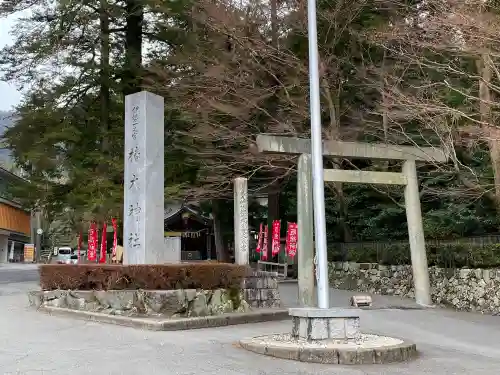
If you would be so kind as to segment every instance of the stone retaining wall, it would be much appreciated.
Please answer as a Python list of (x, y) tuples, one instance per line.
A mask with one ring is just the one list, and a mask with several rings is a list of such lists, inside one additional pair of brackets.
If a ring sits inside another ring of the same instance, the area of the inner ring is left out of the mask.
[(62, 290), (29, 292), (30, 305), (37, 307), (43, 306), (67, 308), (71, 309), (107, 313), (113, 315), (139, 315), (173, 317), (188, 317), (214, 315), (232, 312), (245, 312), (249, 310), (249, 306), (243, 298), (242, 292), (219, 289), (211, 291), (203, 290), (189, 289), (185, 290), (119, 290), (97, 291), (66, 291)]
[[(452, 307), (458, 310), (481, 312), (491, 314), (500, 314), (500, 269), (444, 269), (430, 266), (429, 271), (432, 298), (434, 303)], [(330, 263), (329, 272), (331, 285), (335, 288), (360, 291), (375, 294), (395, 295), (414, 299), (413, 276), (411, 266), (404, 265), (398, 266), (388, 266), (366, 263), (337, 263)]]
[(277, 308), (281, 306), (281, 301), (278, 289), (278, 272), (253, 271), (252, 274), (245, 279), (242, 286), (244, 298), (252, 308)]
[(229, 290), (223, 289), (209, 290), (183, 289), (175, 290), (124, 290), (68, 291), (64, 290), (46, 291), (35, 291), (28, 294), (30, 305), (36, 307), (45, 306), (67, 308), (75, 310), (94, 311), (117, 315), (139, 315), (173, 317), (189, 317), (215, 315), (234, 312), (245, 312), (253, 308), (267, 308), (280, 307), (281, 303), (278, 290), (277, 273), (262, 272), (258, 271), (245, 278), (241, 290)]

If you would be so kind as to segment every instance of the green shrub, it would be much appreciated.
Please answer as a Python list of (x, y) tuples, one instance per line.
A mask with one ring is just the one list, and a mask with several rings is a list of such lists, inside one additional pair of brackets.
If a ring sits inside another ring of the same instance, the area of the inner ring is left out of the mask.
[(211, 290), (220, 288), (229, 289), (240, 289), (242, 280), (250, 273), (249, 267), (225, 263), (211, 263), (195, 263), (148, 265), (104, 265), (92, 264), (70, 265), (43, 265), (39, 267), (41, 290), (48, 290), (62, 289), (67, 290), (112, 290), (135, 289), (158, 290), (189, 289), (198, 289)]
[[(428, 265), (446, 268), (491, 268), (500, 267), (500, 244), (493, 244), (480, 247), (476, 247), (460, 244), (454, 245), (426, 245)], [(366, 247), (347, 250), (347, 254), (341, 254), (338, 249), (330, 249), (330, 260), (335, 261), (339, 261), (343, 260), (352, 262), (363, 263), (376, 263), (386, 265), (407, 265), (411, 264), (411, 255), (409, 245), (389, 245), (381, 249)]]

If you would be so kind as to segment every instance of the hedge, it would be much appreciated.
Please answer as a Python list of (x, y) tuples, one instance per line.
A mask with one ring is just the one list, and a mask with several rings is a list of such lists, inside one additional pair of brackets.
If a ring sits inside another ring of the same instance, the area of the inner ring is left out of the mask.
[(158, 290), (189, 289), (198, 289), (211, 290), (220, 288), (231, 289), (240, 287), (242, 281), (250, 271), (250, 267), (224, 263), (185, 263), (181, 264), (145, 265), (105, 265), (91, 264), (69, 265), (49, 264), (39, 265), (40, 285), (42, 290), (112, 290), (135, 289)]
[[(464, 267), (473, 268), (493, 268), (500, 267), (500, 244), (491, 244), (480, 247), (475, 247), (468, 245), (426, 245), (427, 257), (429, 265), (445, 268), (460, 268)], [(377, 263), (387, 265), (396, 265), (411, 264), (410, 250), (409, 245), (401, 245), (390, 245), (381, 250), (367, 247), (356, 249), (349, 249), (346, 254), (342, 254), (337, 250), (330, 251), (330, 259), (336, 261), (348, 261), (362, 263)]]

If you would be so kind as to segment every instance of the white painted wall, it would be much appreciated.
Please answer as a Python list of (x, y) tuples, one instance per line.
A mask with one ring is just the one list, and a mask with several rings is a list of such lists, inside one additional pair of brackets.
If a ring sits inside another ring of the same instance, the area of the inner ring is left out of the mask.
[(2, 235), (0, 235), (0, 263), (7, 263), (8, 261), (8, 251), (9, 253), (8, 244), (8, 236)]

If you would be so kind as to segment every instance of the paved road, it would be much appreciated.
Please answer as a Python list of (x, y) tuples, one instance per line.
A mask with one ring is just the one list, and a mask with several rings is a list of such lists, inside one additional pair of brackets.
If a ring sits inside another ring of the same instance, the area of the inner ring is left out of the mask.
[(31, 264), (0, 264), (0, 284), (4, 284), (26, 282), (34, 282), (38, 281), (38, 276), (37, 265)]
[[(153, 332), (50, 316), (28, 309), (25, 291), (36, 288), (34, 282), (0, 284), (0, 374), (17, 374), (78, 375), (89, 374), (112, 375), (166, 375), (370, 375), (444, 375), (453, 374), (496, 375), (500, 366), (500, 318), (438, 309), (434, 310), (384, 310), (362, 311), (362, 330), (407, 338), (416, 342), (422, 354), (419, 360), (406, 364), (376, 366), (346, 367), (308, 364), (265, 357), (239, 349), (234, 344), (239, 338), (290, 331), (290, 322), (275, 322), (179, 332)], [(281, 292), (286, 304), (294, 304), (296, 293), (296, 285), (281, 285)], [(342, 305), (347, 304), (348, 292), (332, 291), (332, 303)], [(375, 300), (378, 306), (401, 304), (406, 306), (412, 302), (380, 297)]]

